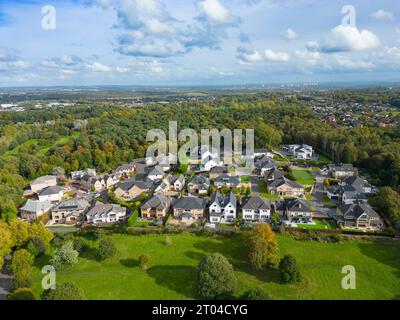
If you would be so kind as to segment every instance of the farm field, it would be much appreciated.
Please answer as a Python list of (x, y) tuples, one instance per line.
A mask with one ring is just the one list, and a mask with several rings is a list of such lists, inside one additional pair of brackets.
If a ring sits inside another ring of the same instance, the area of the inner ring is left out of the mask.
[[(219, 252), (225, 255), (233, 265), (238, 281), (237, 298), (248, 289), (261, 288), (277, 299), (392, 299), (399, 296), (400, 288), (400, 243), (396, 241), (384, 240), (375, 241), (355, 240), (332, 244), (307, 241), (297, 241), (289, 237), (278, 236), (280, 255), (291, 254), (295, 256), (305, 277), (301, 285), (282, 285), (279, 280), (279, 271), (274, 268), (259, 272), (253, 271), (247, 261), (245, 249), (241, 235), (234, 238), (208, 238), (182, 234), (184, 235), (171, 235), (172, 245), (168, 246), (164, 244), (165, 236), (159, 235), (134, 236), (124, 235), (112, 235), (118, 251), (116, 256), (109, 260), (101, 263), (96, 260), (96, 242), (91, 242), (93, 247), (79, 258), (78, 264), (57, 274), (57, 282), (74, 282), (83, 289), (88, 299), (196, 299), (196, 268), (201, 258), (214, 252)], [(353, 265), (357, 270), (357, 290), (343, 290), (341, 286), (342, 275), (341, 270), (344, 265)], [(41, 291), (41, 267), (47, 264), (50, 256), (46, 255), (36, 261), (32, 277), (34, 290), (38, 295)], [(137, 259), (142, 253), (147, 253), (150, 257), (150, 267), (146, 272), (138, 268)]]

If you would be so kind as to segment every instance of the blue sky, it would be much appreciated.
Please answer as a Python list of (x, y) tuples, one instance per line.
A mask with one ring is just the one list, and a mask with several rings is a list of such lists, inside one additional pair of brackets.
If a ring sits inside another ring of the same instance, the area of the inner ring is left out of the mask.
[[(68, 0), (51, 1), (29, 0), (21, 1), (0, 0), (0, 86), (68, 85), (209, 85), (296, 82), (357, 81), (400, 81), (400, 7), (397, 0), (370, 1), (362, 0), (176, 0)], [(56, 30), (47, 30), (42, 28), (42, 7), (51, 4), (55, 9)], [(355, 10), (356, 21), (343, 20), (342, 7), (350, 4)]]

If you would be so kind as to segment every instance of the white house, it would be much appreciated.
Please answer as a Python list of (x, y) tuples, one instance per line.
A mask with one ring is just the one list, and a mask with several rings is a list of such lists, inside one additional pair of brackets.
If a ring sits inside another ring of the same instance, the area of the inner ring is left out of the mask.
[(270, 220), (271, 216), (271, 206), (267, 200), (258, 196), (250, 196), (252, 197), (247, 197), (243, 199), (242, 208), (243, 215), (243, 219), (247, 221), (266, 222)]
[(164, 171), (163, 168), (157, 165), (150, 170), (148, 174), (148, 179), (150, 179), (152, 181), (157, 181), (163, 179), (164, 175)]
[(298, 144), (294, 144), (292, 145), (286, 145), (282, 146), (282, 150), (288, 153), (288, 155), (292, 156), (298, 159), (309, 160), (312, 158), (313, 154), (313, 147), (305, 144), (300, 145)]
[(237, 206), (237, 200), (234, 194), (231, 191), (228, 195), (224, 196), (217, 191), (213, 196), (211, 200), (211, 204), (209, 208), (210, 221), (211, 223), (232, 222), (236, 218)]
[(61, 201), (62, 197), (64, 196), (63, 189), (59, 186), (49, 186), (51, 187), (47, 187), (39, 192), (38, 195), (39, 201), (44, 202), (44, 201), (57, 202)]
[(115, 223), (121, 221), (126, 215), (126, 208), (115, 204), (105, 204), (101, 202), (97, 202), (93, 208), (87, 213), (87, 219), (89, 223), (98, 224), (111, 223)]
[(30, 184), (32, 192), (36, 193), (41, 190), (47, 187), (56, 186), (57, 184), (57, 177), (52, 175), (47, 175), (38, 178), (32, 181)]

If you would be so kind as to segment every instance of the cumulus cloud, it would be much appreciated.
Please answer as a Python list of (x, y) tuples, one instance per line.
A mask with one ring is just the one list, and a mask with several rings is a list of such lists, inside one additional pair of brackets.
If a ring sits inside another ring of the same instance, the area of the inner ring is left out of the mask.
[(288, 28), (285, 33), (284, 36), (285, 39), (290, 40), (294, 40), (298, 38), (298, 37), (297, 33), (293, 30), (294, 29)]
[(91, 64), (87, 64), (87, 68), (92, 71), (97, 72), (110, 72), (113, 70), (108, 66), (98, 62), (95, 62)]
[(276, 62), (285, 62), (289, 60), (289, 54), (285, 52), (275, 52), (269, 49), (266, 49), (264, 53), (265, 58), (267, 61)]
[(238, 48), (237, 51), (237, 56), (238, 60), (242, 63), (246, 63), (269, 62), (284, 62), (288, 61), (290, 57), (288, 53), (284, 52), (276, 52), (270, 49), (267, 49), (263, 52), (262, 52), (255, 50), (248, 50), (244, 48)]
[(321, 56), (320, 52), (316, 51), (304, 51), (296, 50), (295, 52), (295, 56), (300, 59), (300, 60), (305, 62), (308, 64), (315, 64), (320, 61), (322, 57)]
[(30, 68), (30, 63), (21, 59), (17, 51), (15, 50), (10, 49), (6, 48), (0, 48), (0, 72), (9, 73), (18, 73), (23, 72)]
[(321, 45), (321, 50), (324, 52), (338, 52), (355, 51), (359, 51), (371, 49), (378, 47), (380, 45), (380, 41), (377, 36), (370, 31), (364, 30), (359, 31), (356, 27), (339, 25), (333, 29), (325, 40)]
[(213, 25), (214, 24), (218, 25), (235, 24), (240, 20), (233, 15), (231, 11), (226, 7), (218, 0), (205, 0), (198, 3), (201, 13), (200, 18)]
[(371, 18), (372, 17), (376, 19), (383, 20), (389, 19), (387, 20), (393, 20), (394, 18), (394, 14), (392, 12), (386, 11), (382, 9), (379, 9), (379, 10), (371, 14)]

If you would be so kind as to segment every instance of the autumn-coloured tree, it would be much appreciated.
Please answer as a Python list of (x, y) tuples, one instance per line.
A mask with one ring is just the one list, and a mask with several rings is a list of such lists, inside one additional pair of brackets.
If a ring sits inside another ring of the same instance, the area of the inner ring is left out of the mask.
[(246, 243), (248, 250), (248, 254), (249, 260), (253, 268), (260, 271), (264, 269), (266, 266), (275, 264), (278, 251), (278, 245), (275, 234), (271, 228), (268, 224), (257, 224), (246, 236)]

